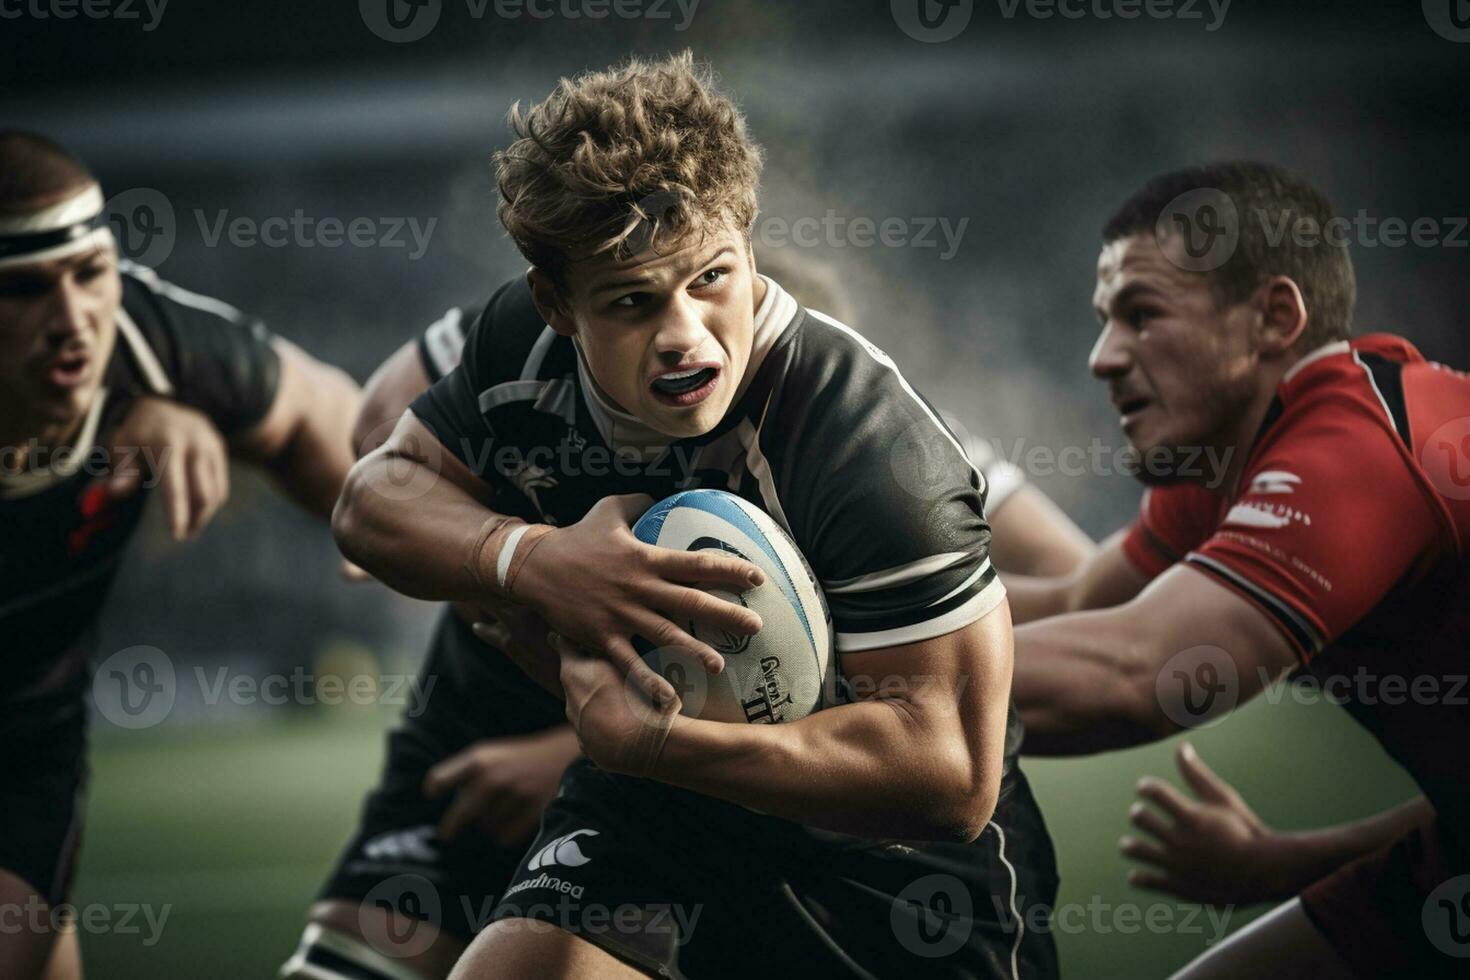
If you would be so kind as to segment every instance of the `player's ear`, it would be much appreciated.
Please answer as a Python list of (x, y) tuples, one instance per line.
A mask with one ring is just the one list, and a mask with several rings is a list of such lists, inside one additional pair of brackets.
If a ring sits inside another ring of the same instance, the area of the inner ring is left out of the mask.
[(1267, 280), (1256, 292), (1255, 300), (1260, 316), (1258, 332), (1258, 345), (1262, 352), (1281, 353), (1289, 349), (1300, 339), (1308, 324), (1308, 310), (1300, 288), (1294, 280), (1285, 276), (1276, 276)]
[(527, 279), (530, 286), (534, 305), (542, 318), (557, 333), (564, 336), (571, 336), (575, 334), (575, 326), (566, 307), (565, 299), (549, 275), (540, 269), (533, 267), (527, 271)]

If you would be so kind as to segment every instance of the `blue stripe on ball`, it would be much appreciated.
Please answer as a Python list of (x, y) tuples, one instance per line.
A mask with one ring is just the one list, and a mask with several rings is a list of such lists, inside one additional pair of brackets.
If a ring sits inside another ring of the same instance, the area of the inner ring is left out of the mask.
[(781, 572), (779, 583), (785, 595), (797, 612), (812, 648), (817, 645), (804, 607), (791, 584), (791, 573), (769, 542), (764, 532), (741, 507), (742, 499), (723, 491), (708, 489), (698, 489), (678, 493), (656, 504), (645, 513), (634, 526), (635, 536), (644, 543), (656, 544), (659, 532), (670, 511), (678, 505), (705, 511), (733, 525), (757, 543)]

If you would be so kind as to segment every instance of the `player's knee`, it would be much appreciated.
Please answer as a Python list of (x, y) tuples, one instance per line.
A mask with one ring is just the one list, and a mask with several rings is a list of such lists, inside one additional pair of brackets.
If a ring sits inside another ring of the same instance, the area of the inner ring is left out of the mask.
[(327, 901), (314, 906), (298, 947), (278, 974), (279, 980), (348, 980), (352, 978), (372, 978), (376, 980), (438, 980), (446, 975), (463, 949), (463, 943), (424, 921), (405, 922), (383, 909), (367, 908), (345, 901)]

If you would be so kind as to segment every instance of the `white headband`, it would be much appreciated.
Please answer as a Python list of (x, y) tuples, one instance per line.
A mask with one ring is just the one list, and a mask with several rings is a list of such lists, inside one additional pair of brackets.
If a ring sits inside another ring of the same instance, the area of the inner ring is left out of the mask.
[(104, 247), (113, 243), (112, 233), (101, 218), (105, 203), (99, 186), (93, 183), (66, 200), (32, 212), (0, 218), (0, 268), (46, 261)]

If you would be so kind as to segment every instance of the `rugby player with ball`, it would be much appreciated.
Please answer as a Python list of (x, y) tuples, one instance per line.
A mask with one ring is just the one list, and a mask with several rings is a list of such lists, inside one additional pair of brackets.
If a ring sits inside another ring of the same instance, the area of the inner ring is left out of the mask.
[[(493, 295), (467, 338), (461, 364), (416, 401), (386, 442), (354, 468), (333, 521), (344, 555), (391, 586), (419, 598), (518, 606), (541, 618), (518, 646), (532, 673), (561, 694), (587, 758), (571, 765), (499, 907), (454, 971), (460, 977), (719, 976), (771, 971), (816, 976), (1054, 976), (1056, 958), (1046, 931), (1027, 928), (1026, 911), (1053, 903), (1056, 881), (1050, 842), (1014, 756), (1021, 732), (1009, 704), (1011, 639), (1004, 593), (989, 560), (984, 478), (887, 356), (840, 322), (805, 310), (777, 283), (756, 273), (749, 240), (761, 157), (737, 111), (687, 55), (566, 79), (546, 101), (511, 120), (519, 138), (498, 159), (502, 221), (532, 268)], [(776, 724), (734, 724), (682, 714), (674, 687), (639, 655), (644, 647), (698, 668), (684, 679), (713, 692), (726, 661), (718, 646), (834, 666), (845, 682)], [(663, 505), (664, 527), (633, 526), (652, 504), (684, 490), (697, 492)], [(819, 594), (829, 606), (835, 665), (819, 663), (826, 643)], [(785, 629), (756, 613), (785, 595)], [(377, 957), (347, 976), (388, 976)]]

